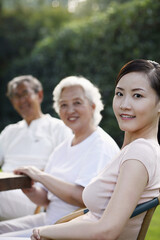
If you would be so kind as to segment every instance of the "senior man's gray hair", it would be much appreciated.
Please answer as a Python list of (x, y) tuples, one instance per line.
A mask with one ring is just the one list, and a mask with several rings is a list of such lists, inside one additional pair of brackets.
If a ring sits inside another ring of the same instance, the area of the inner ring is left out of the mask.
[(31, 75), (22, 75), (17, 77), (16, 77), (11, 80), (8, 84), (7, 88), (7, 92), (6, 95), (10, 98), (12, 98), (12, 95), (15, 88), (20, 84), (24, 82), (28, 82), (33, 90), (36, 92), (38, 92), (42, 90), (43, 90), (43, 88), (41, 82), (36, 78)]

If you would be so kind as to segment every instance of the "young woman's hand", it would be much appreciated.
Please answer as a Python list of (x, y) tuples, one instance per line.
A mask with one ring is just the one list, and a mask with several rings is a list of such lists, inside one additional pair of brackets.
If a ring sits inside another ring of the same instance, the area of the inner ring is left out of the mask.
[(31, 240), (50, 240), (48, 238), (40, 237), (39, 230), (40, 229), (35, 229), (34, 228), (33, 233), (31, 237)]
[(33, 233), (31, 236), (31, 240), (41, 240), (41, 238), (39, 234), (39, 229), (35, 229), (34, 228)]

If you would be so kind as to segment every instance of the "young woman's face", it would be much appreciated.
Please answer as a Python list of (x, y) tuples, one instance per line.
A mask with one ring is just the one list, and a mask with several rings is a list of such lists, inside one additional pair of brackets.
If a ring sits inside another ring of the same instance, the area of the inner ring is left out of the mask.
[(154, 90), (150, 86), (148, 78), (146, 74), (138, 72), (133, 72), (125, 75), (121, 78), (116, 87), (115, 91), (115, 95), (113, 101), (113, 109), (118, 122), (119, 126), (121, 130), (134, 133), (141, 134), (141, 136), (148, 131), (152, 130), (156, 126), (160, 112), (160, 102)]
[(60, 113), (60, 117), (67, 126), (70, 127), (75, 134), (80, 134), (87, 131), (91, 128), (93, 127), (93, 121), (94, 105), (90, 103), (88, 99), (86, 97), (83, 90), (80, 86), (70, 86), (72, 87), (68, 87), (64, 88), (61, 94), (59, 103)]

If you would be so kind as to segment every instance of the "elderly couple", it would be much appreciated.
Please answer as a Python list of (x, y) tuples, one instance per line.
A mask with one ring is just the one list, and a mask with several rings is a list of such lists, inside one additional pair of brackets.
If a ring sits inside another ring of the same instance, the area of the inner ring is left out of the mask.
[[(23, 173), (31, 177), (35, 183), (33, 185), (31, 189), (23, 190), (27, 197), (35, 203), (46, 207), (46, 212), (42, 212), (38, 214), (1, 222), (0, 227), (1, 237), (25, 237), (31, 237), (32, 240), (45, 239), (102, 239), (135, 240), (138, 234), (144, 215), (142, 214), (132, 220), (128, 220), (136, 205), (158, 196), (160, 185), (160, 150), (157, 137), (160, 113), (160, 64), (148, 60), (138, 59), (129, 62), (121, 69), (117, 77), (113, 107), (114, 112), (121, 130), (124, 131), (124, 143), (120, 151), (113, 139), (98, 126), (101, 119), (100, 112), (103, 108), (99, 91), (91, 82), (84, 78), (80, 77), (69, 77), (64, 79), (58, 84), (53, 93), (54, 99), (54, 107), (56, 111), (65, 124), (72, 130), (73, 134), (66, 138), (52, 153), (46, 166), (44, 172), (35, 167), (20, 167), (15, 170), (15, 173)], [(90, 212), (83, 216), (64, 224), (52, 225), (56, 220), (79, 207), (83, 207), (85, 203)], [(9, 96), (13, 104), (17, 97), (24, 96), (27, 81), (17, 85)], [(31, 88), (27, 93), (26, 99), (38, 93)]]

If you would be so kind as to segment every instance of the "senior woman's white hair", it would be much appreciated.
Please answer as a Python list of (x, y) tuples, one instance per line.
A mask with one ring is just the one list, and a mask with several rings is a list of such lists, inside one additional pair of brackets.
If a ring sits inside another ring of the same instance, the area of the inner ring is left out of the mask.
[(59, 102), (61, 93), (64, 88), (72, 86), (81, 86), (84, 91), (85, 95), (90, 102), (94, 104), (95, 104), (95, 109), (93, 117), (93, 121), (96, 127), (99, 124), (102, 118), (102, 116), (100, 112), (102, 111), (104, 107), (101, 99), (101, 95), (98, 88), (94, 85), (87, 79), (83, 77), (75, 76), (70, 76), (61, 80), (57, 86), (55, 88), (53, 92), (53, 99), (54, 103), (53, 106), (56, 112), (59, 114)]

